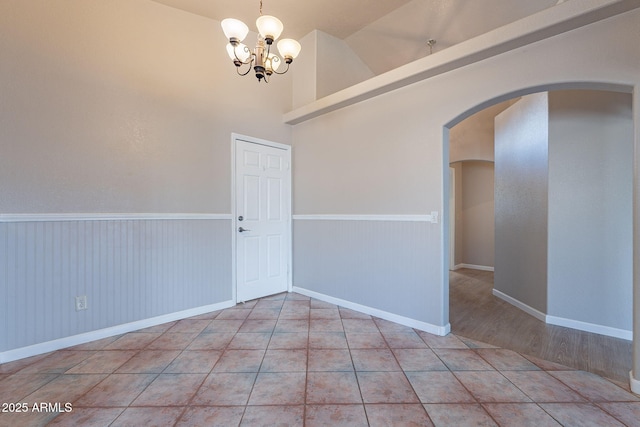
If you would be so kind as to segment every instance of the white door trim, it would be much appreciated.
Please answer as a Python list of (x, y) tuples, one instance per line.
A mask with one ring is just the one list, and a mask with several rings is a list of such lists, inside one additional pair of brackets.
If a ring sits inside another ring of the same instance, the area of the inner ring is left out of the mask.
[[(232, 133), (230, 146), (231, 152), (231, 213), (232, 219), (231, 223), (232, 263), (232, 270), (231, 274), (232, 282), (232, 300), (237, 303), (237, 276), (236, 272), (237, 264), (236, 250), (238, 233), (236, 231), (239, 226), (236, 205), (236, 141), (240, 140), (246, 142), (262, 145), (285, 150), (291, 153), (291, 146), (275, 142), (236, 133)], [(288, 224), (287, 228), (286, 247), (288, 252), (287, 269), (287, 288), (288, 292), (292, 292), (292, 278), (293, 274), (292, 267), (292, 223), (291, 219), (292, 215), (292, 185), (290, 185), (289, 197), (285, 198), (287, 213), (287, 220)], [(291, 184), (292, 172), (291, 159), (287, 168), (289, 181)], [(290, 154), (288, 158), (293, 159)]]

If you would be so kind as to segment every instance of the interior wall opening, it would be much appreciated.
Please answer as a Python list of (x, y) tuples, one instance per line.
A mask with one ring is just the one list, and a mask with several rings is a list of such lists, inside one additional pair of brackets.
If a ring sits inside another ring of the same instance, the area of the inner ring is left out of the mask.
[[(451, 229), (444, 235), (451, 239), (449, 267), (449, 317), (453, 333), (626, 382), (632, 363), (632, 262), (633, 122), (631, 93), (582, 89), (555, 90), (549, 86), (496, 103), (467, 116), (449, 129), (449, 171), (445, 174), (454, 200), (449, 202)], [(489, 211), (493, 227), (486, 224)], [(602, 354), (615, 355), (603, 361)]]

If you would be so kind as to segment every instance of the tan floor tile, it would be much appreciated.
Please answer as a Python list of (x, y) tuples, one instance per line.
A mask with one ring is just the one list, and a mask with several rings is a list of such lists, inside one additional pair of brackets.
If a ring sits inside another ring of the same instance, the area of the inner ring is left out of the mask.
[(451, 372), (447, 371), (433, 371), (429, 372), (407, 372), (406, 374), (408, 379), (419, 398), (422, 403), (475, 403), (476, 401), (472, 395), (468, 392)]
[(170, 328), (167, 332), (176, 333), (199, 333), (209, 326), (211, 320), (184, 319), (176, 322), (176, 324)]
[(238, 320), (236, 319), (219, 319), (217, 318), (210, 322), (209, 326), (202, 331), (204, 332), (223, 333), (227, 332), (236, 333), (241, 327), (245, 320), (243, 319)]
[(236, 334), (227, 347), (229, 349), (248, 349), (246, 350), (255, 349), (266, 349), (269, 343), (271, 337), (271, 333), (240, 333), (240, 332)]
[(273, 333), (294, 332), (298, 332), (309, 333), (309, 321), (300, 319), (284, 319), (281, 317), (277, 322)]
[(362, 395), (363, 400), (365, 404), (374, 403), (420, 403), (418, 398), (403, 372), (358, 372), (357, 375)]
[(390, 349), (352, 349), (351, 352), (354, 366), (357, 371), (401, 371), (400, 365), (399, 365)]
[(262, 373), (261, 371), (258, 375), (249, 399), (249, 405), (291, 405), (304, 404), (305, 392), (306, 372), (268, 373)]
[(295, 427), (304, 425), (304, 406), (293, 406), (248, 406), (245, 412), (240, 425), (249, 427), (258, 426), (286, 426)]
[(361, 404), (362, 400), (355, 373), (351, 372), (309, 372), (307, 375), (307, 404)]
[(385, 426), (425, 426), (423, 427), (434, 426), (429, 418), (423, 406), (419, 404), (367, 404), (365, 407), (370, 427)]
[(101, 427), (110, 425), (124, 410), (126, 408), (78, 408), (74, 407), (72, 411), (59, 415), (50, 423), (47, 425), (61, 427), (75, 427), (79, 426), (86, 427)]
[(237, 427), (240, 423), (245, 410), (244, 406), (237, 406), (233, 407), (189, 407), (175, 426), (180, 427), (207, 426), (226, 427)]
[(256, 373), (212, 373), (206, 379), (194, 398), (192, 404), (197, 405), (214, 406), (237, 405), (245, 406), (247, 403), (257, 375)]
[(25, 367), (17, 372), (20, 374), (45, 373), (60, 374), (64, 373), (75, 366), (97, 353), (93, 351), (63, 350), (52, 353), (45, 357)]
[(514, 425), (521, 427), (560, 427), (561, 425), (535, 403), (501, 403), (499, 404), (487, 404), (483, 405), (485, 409), (501, 426)]
[(453, 426), (460, 427), (497, 427), (497, 425), (486, 411), (479, 404), (426, 404), (424, 406), (433, 423), (437, 427), (449, 427)]
[(540, 368), (536, 365), (519, 354), (513, 351), (504, 349), (477, 349), (476, 352), (479, 355), (489, 363), (496, 369), (502, 371), (540, 370)]
[(271, 337), (268, 347), (268, 349), (306, 349), (308, 346), (309, 336), (309, 332), (284, 332), (280, 333), (276, 332)]
[(313, 349), (347, 349), (348, 347), (345, 332), (309, 332), (309, 347)]
[(190, 332), (192, 333), (173, 333), (169, 331), (164, 333), (153, 342), (146, 347), (149, 350), (157, 349), (162, 350), (182, 350), (188, 347), (198, 335), (198, 333)]
[(422, 338), (429, 347), (433, 349), (439, 348), (456, 349), (466, 349), (468, 348), (463, 341), (453, 334), (449, 334), (445, 336), (439, 336), (435, 335), (422, 331), (417, 331), (418, 335)]
[(447, 349), (437, 348), (433, 350), (438, 357), (443, 361), (450, 370), (455, 371), (469, 371), (490, 370), (494, 370), (494, 368), (478, 355), (474, 350), (466, 349)]
[(307, 350), (303, 349), (289, 350), (278, 350), (270, 349), (266, 351), (260, 370), (260, 372), (306, 372), (307, 368)]
[(372, 333), (368, 333), (346, 332), (346, 336), (349, 348), (354, 349), (362, 349), (385, 348), (389, 348), (381, 333), (377, 332)]
[(566, 426), (577, 425), (581, 427), (623, 427), (624, 425), (596, 406), (591, 404), (561, 403), (544, 403), (539, 405), (556, 420), (562, 425)]
[(196, 337), (189, 345), (186, 349), (191, 350), (222, 350), (226, 348), (235, 335), (235, 332), (211, 332), (213, 333), (203, 332)]
[(529, 398), (497, 371), (459, 371), (454, 373), (456, 377), (472, 394), (479, 402), (494, 403), (513, 403), (530, 402)]
[(343, 349), (310, 349), (309, 352), (308, 368), (309, 372), (320, 371), (353, 371), (354, 367), (349, 350)]
[(532, 399), (536, 402), (584, 402), (583, 398), (573, 390), (566, 386), (555, 378), (544, 371), (504, 371), (502, 374)]
[(47, 383), (22, 400), (30, 405), (41, 402), (49, 402), (54, 403), (59, 402), (63, 404), (68, 402), (73, 403), (84, 394), (105, 378), (107, 374), (94, 374), (76, 375), (64, 374)]
[(372, 319), (347, 319), (343, 318), (342, 324), (343, 322), (344, 331), (348, 333), (374, 333), (379, 332), (378, 327)]
[(338, 318), (334, 319), (320, 318), (311, 319), (309, 329), (310, 333), (315, 332), (344, 332), (342, 320)]
[(142, 391), (158, 376), (154, 374), (111, 374), (74, 403), (79, 407), (87, 407), (96, 406), (100, 407), (117, 406), (128, 406), (133, 400), (139, 396)]
[(162, 373), (204, 373), (208, 374), (213, 368), (215, 364), (219, 359), (223, 351), (213, 350), (185, 350), (176, 357), (166, 368)]
[(186, 405), (197, 391), (207, 376), (203, 374), (161, 374), (135, 399), (131, 406), (181, 406)]
[(420, 337), (419, 335), (412, 331), (408, 332), (383, 332), (382, 333), (386, 341), (390, 348), (397, 349), (424, 349), (429, 348)]
[(111, 343), (104, 347), (105, 350), (129, 350), (142, 349), (151, 343), (162, 334), (158, 332), (153, 333), (151, 332), (132, 332), (121, 336)]
[(349, 405), (308, 405), (306, 409), (305, 427), (324, 427), (328, 426), (337, 427), (367, 427), (369, 426), (363, 404), (353, 404)]
[(59, 374), (31, 374), (27, 375), (19, 374), (15, 374), (7, 377), (0, 384), (0, 403), (20, 402), (24, 398), (46, 384), (59, 377)]
[(109, 427), (155, 426), (156, 427), (173, 427), (185, 408), (178, 407), (164, 408), (137, 407), (128, 407)]
[(549, 373), (577, 392), (589, 399), (596, 402), (605, 401), (640, 401), (640, 397), (628, 392), (607, 380), (594, 374), (582, 371), (554, 371)]
[(277, 320), (280, 314), (280, 308), (257, 307), (252, 310), (251, 314), (247, 318), (247, 320)]
[(341, 320), (340, 313), (337, 308), (333, 309), (316, 309), (312, 308), (310, 311), (310, 319), (313, 320), (323, 319), (330, 320)]
[(238, 332), (243, 333), (272, 333), (275, 327), (276, 319), (261, 319), (257, 320), (247, 319), (240, 328)]
[(117, 369), (115, 373), (160, 373), (180, 354), (180, 350), (142, 350)]
[[(47, 353), (39, 355), (30, 357), (14, 361), (0, 364), (0, 374), (12, 374), (17, 372), (38, 361), (47, 357), (54, 353)], [(72, 347), (67, 350), (73, 349)], [(77, 350), (82, 350), (81, 348)]]
[(401, 367), (405, 371), (441, 371), (448, 370), (444, 363), (436, 355), (431, 349), (392, 349), (393, 352)]
[(262, 362), (266, 350), (225, 350), (218, 361), (213, 368), (213, 372), (258, 372)]
[(105, 373), (112, 373), (134, 356), (137, 352), (137, 350), (103, 350), (95, 353), (91, 356), (75, 366), (66, 372), (68, 374), (82, 374)]

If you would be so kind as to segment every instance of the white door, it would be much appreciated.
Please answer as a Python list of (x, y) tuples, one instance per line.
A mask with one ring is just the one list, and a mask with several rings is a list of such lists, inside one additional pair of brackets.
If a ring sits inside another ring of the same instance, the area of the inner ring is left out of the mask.
[(289, 290), (289, 266), (291, 249), (290, 228), (290, 147), (265, 141), (251, 142), (245, 138), (235, 137), (235, 191), (236, 281), (236, 301), (246, 301)]

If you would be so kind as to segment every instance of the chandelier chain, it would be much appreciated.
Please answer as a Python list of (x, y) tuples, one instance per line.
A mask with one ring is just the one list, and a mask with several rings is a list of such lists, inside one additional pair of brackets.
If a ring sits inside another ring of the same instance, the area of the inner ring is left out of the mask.
[(263, 6), (263, 2), (264, 1), (260, 0), (260, 4), (259, 8), (260, 16), (264, 15), (263, 14), (262, 10)]

